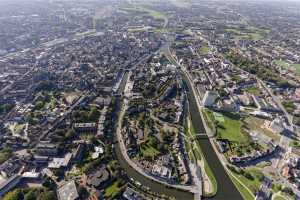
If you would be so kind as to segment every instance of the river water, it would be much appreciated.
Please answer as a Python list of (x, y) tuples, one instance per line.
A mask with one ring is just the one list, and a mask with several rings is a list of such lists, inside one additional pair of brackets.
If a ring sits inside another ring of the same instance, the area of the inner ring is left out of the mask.
[[(200, 139), (199, 138), (199, 142), (204, 155), (212, 171), (213, 172), (218, 183), (218, 190), (216, 196), (212, 198), (206, 198), (213, 200), (241, 200), (243, 199), (225, 171), (215, 152), (214, 151), (208, 138)], [(174, 197), (179, 200), (190, 200), (194, 199), (194, 194), (184, 191), (167, 187), (162, 184), (149, 179), (145, 177), (136, 171), (127, 163), (123, 157), (120, 149), (118, 143), (115, 146), (115, 152), (118, 160), (121, 166), (129, 177), (139, 182), (144, 186), (148, 187), (154, 192), (165, 195)], [(196, 111), (191, 113), (191, 117), (194, 128), (198, 133), (205, 133), (205, 132), (200, 115), (198, 111), (197, 105), (190, 86), (188, 81), (185, 81), (187, 86), (189, 103), (189, 107), (190, 111)], [(128, 73), (126, 72), (121, 83), (119, 91), (121, 92), (124, 90), (126, 81), (127, 79)]]
[[(229, 176), (226, 172), (223, 166), (214, 150), (210, 141), (208, 137), (204, 137), (198, 139), (200, 146), (205, 158), (213, 173), (216, 179), (217, 183), (217, 191), (216, 195), (212, 198), (208, 198), (206, 199), (223, 200), (243, 200), (241, 195), (231, 180)], [(187, 91), (189, 103), (189, 107), (192, 123), (196, 133), (206, 133), (202, 122), (200, 113), (199, 113), (195, 97), (193, 94), (191, 86), (185, 75), (183, 75), (184, 81), (187, 87)]]

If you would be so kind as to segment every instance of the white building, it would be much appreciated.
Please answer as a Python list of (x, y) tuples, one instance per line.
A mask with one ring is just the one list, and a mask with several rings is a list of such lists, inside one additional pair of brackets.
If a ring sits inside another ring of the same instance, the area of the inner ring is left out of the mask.
[(60, 187), (59, 187), (57, 192), (58, 196), (58, 199), (61, 200), (78, 200), (79, 198), (79, 196), (77, 190), (76, 185), (74, 180), (73, 180), (69, 182), (68, 182)]
[(202, 103), (205, 107), (209, 107), (213, 105), (214, 105), (214, 104), (216, 100), (219, 96), (217, 92), (213, 91), (206, 91), (206, 92), (203, 98)]
[(285, 124), (283, 120), (280, 118), (275, 118), (269, 125), (269, 127), (268, 127), (272, 132), (277, 133), (282, 133), (286, 128), (285, 129)]

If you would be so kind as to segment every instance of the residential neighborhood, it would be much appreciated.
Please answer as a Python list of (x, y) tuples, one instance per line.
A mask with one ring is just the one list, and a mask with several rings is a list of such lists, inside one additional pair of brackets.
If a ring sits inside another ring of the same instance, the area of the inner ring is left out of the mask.
[(148, 199), (179, 200), (199, 199), (234, 200), (296, 200), (300, 198), (300, 71), (299, 31), (300, 3), (296, 1), (249, 1), (149, 0), (93, 0), (89, 1), (69, 0), (15, 0), (7, 1), (0, 1), (0, 200), (95, 200), (99, 199), (144, 200)]

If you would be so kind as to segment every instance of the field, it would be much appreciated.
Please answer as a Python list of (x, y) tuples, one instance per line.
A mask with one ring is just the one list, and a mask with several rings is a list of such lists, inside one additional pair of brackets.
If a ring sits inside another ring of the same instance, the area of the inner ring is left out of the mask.
[(262, 133), (267, 137), (273, 139), (275, 141), (279, 141), (280, 139), (280, 135), (278, 134), (276, 134), (269, 130), (265, 128), (264, 127), (264, 120), (254, 117), (250, 116), (250, 117), (245, 118), (244, 123), (246, 127), (250, 130), (255, 131)]
[(149, 16), (153, 17), (154, 19), (161, 20), (165, 20), (166, 16), (163, 13), (153, 10), (143, 7), (123, 7), (119, 9), (121, 9), (121, 10), (129, 12), (139, 12), (147, 14)]
[(238, 115), (229, 113), (219, 113), (215, 114), (214, 112), (215, 119), (217, 122), (217, 137), (220, 139), (226, 139), (230, 141), (230, 142), (243, 143), (248, 143), (249, 141), (249, 136), (243, 133), (241, 129), (242, 127), (242, 123), (240, 118)]
[(214, 123), (215, 119), (213, 113), (213, 112), (208, 109), (203, 109), (205, 110), (202, 110), (204, 118), (205, 121), (209, 129), (212, 131), (214, 130)]
[(252, 86), (253, 87), (246, 88), (245, 91), (249, 93), (257, 96), (260, 95), (261, 92), (260, 91), (258, 87)]
[[(231, 170), (232, 174), (237, 178), (246, 186), (250, 189), (253, 194), (254, 194), (258, 191), (260, 187), (262, 182), (262, 178), (264, 177), (263, 173), (258, 170), (254, 169), (244, 169), (243, 172), (237, 172), (233, 170)], [(243, 187), (240, 183), (239, 185), (243, 188)]]
[(199, 51), (200, 55), (207, 55), (210, 51), (210, 50), (209, 46), (206, 45), (200, 48), (200, 53)]
[(247, 29), (229, 28), (225, 29), (225, 31), (230, 33), (234, 34), (234, 36), (238, 39), (247, 39), (256, 41), (259, 40), (263, 39), (269, 32), (269, 30), (263, 29), (252, 27), (248, 27)]
[(287, 61), (281, 60), (275, 60), (275, 64), (280, 66), (286, 69), (290, 69), (294, 70), (297, 74), (300, 74), (300, 64), (296, 64), (288, 63)]

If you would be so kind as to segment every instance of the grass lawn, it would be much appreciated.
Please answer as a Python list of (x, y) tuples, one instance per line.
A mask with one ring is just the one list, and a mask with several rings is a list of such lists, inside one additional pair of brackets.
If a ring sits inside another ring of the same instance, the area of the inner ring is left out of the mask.
[(282, 104), (287, 111), (288, 113), (292, 113), (296, 110), (296, 106), (293, 101), (283, 101)]
[(202, 111), (204, 119), (208, 127), (211, 131), (214, 131), (214, 121), (215, 121), (214, 117), (213, 112), (208, 109), (203, 109)]
[(207, 194), (203, 194), (205, 195), (203, 196), (210, 197), (214, 196), (217, 192), (217, 182), (212, 171), (204, 157), (203, 156), (204, 160), (204, 168), (206, 173), (208, 177), (211, 182), (213, 188), (211, 193)]
[(273, 164), (269, 161), (265, 161), (261, 162), (257, 164), (256, 163), (256, 167), (264, 168), (265, 167), (270, 166)]
[(114, 197), (120, 192), (121, 188), (122, 187), (119, 187), (120, 180), (116, 180), (118, 181), (113, 182), (113, 184), (109, 186), (109, 187), (105, 189), (104, 193), (105, 197), (109, 198), (113, 198)]
[[(220, 117), (214, 118), (218, 121), (217, 130), (217, 137), (221, 139), (226, 139), (232, 142), (241, 143), (248, 143), (249, 141), (249, 136), (243, 133), (242, 134), (241, 126), (242, 128), (242, 123), (238, 115), (229, 113), (223, 114), (222, 113), (223, 118), (223, 119)], [(221, 113), (217, 113), (220, 114), (222, 114)]]
[(244, 175), (240, 174), (237, 173), (232, 171), (232, 172), (235, 176), (237, 178), (242, 182), (254, 193), (259, 190), (260, 186), (261, 186), (261, 182), (259, 178), (259, 177), (263, 176), (262, 172), (258, 171), (260, 170), (252, 169), (246, 169), (244, 171), (252, 175), (253, 179), (246, 178)]
[(227, 32), (233, 33), (237, 35), (241, 35), (242, 34), (241, 31), (238, 30), (233, 28), (229, 28), (224, 30)]
[(275, 60), (275, 62), (274, 60), (275, 64), (280, 66), (286, 69), (291, 69), (295, 70), (297, 74), (300, 74), (300, 64), (296, 64), (288, 63), (287, 61), (281, 60)]
[(287, 69), (288, 67), (289, 69), (289, 63), (285, 61), (281, 60), (275, 60), (275, 64)]
[(213, 116), (216, 121), (221, 122), (225, 122), (224, 116), (220, 113), (214, 112), (213, 111)]
[(254, 86), (247, 88), (244, 90), (249, 93), (257, 96), (261, 94), (259, 93), (261, 93), (259, 88)]
[(149, 157), (153, 158), (157, 156), (157, 154), (158, 156), (160, 152), (156, 149), (154, 147), (147, 145), (149, 144), (144, 144), (146, 145), (141, 146), (140, 150), (144, 158), (145, 157)]
[(300, 64), (292, 64), (292, 67), (295, 68), (296, 71), (299, 75), (300, 73)]
[(202, 47), (201, 48), (199, 53), (201, 54), (199, 55), (206, 55), (210, 52), (210, 48), (206, 45)]
[(164, 14), (158, 11), (149, 9), (144, 7), (123, 7), (120, 9), (125, 11), (132, 12), (139, 12), (144, 13), (154, 18), (155, 19), (159, 20), (163, 20), (167, 17)]
[(276, 196), (271, 200), (286, 200), (286, 197), (278, 195)]
[(272, 200), (294, 200), (295, 198), (288, 195), (282, 192), (276, 192), (278, 193), (274, 193), (272, 197)]
[[(212, 192), (207, 194), (204, 194), (204, 196), (209, 197), (213, 196), (216, 194), (217, 190), (217, 182), (212, 171), (207, 162), (201, 150), (201, 146), (199, 144), (197, 140), (194, 140), (192, 150), (193, 150), (193, 154), (192, 156), (197, 160), (195, 163), (202, 160), (204, 163), (204, 168), (205, 172), (209, 179), (212, 185)], [(187, 129), (186, 134), (189, 137), (193, 138), (196, 133), (193, 126), (191, 121), (189, 121), (190, 125), (189, 129)]]
[(248, 36), (249, 38), (256, 41), (256, 40), (260, 40), (264, 38), (264, 34), (260, 33), (249, 33)]
[(151, 16), (155, 19), (165, 19), (165, 15), (160, 12), (148, 9), (144, 9), (144, 11), (145, 11)]
[(244, 39), (255, 40), (255, 41), (263, 39), (269, 31), (270, 30), (261, 29), (253, 27), (249, 27), (249, 28), (242, 30), (237, 29), (235, 28), (231, 28), (225, 29), (225, 31), (233, 34), (239, 39)]
[(293, 147), (300, 148), (300, 142), (298, 141), (294, 140), (290, 142), (289, 145), (291, 147)]
[(157, 28), (153, 29), (154, 32), (161, 33), (167, 33), (168, 31), (168, 29), (166, 28)]
[(238, 190), (241, 194), (244, 200), (254, 200), (254, 198), (255, 198), (253, 194), (252, 194), (242, 185), (230, 174), (231, 175), (229, 175), (234, 184)]

